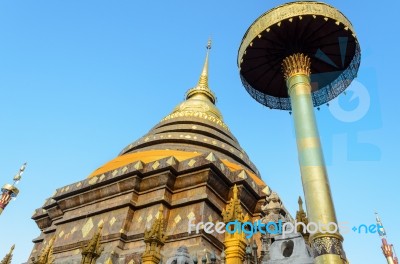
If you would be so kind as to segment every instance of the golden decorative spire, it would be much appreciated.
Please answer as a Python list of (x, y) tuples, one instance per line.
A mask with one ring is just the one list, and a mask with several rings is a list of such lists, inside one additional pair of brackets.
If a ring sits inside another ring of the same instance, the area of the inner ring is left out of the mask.
[(45, 248), (43, 249), (42, 250), (39, 256), (36, 260), (33, 257), (32, 260), (32, 264), (51, 264), (54, 262), (53, 251), (53, 247), (56, 236), (53, 236), (50, 240)]
[(165, 241), (165, 237), (163, 227), (164, 221), (163, 212), (163, 208), (161, 205), (158, 212), (158, 219), (155, 220), (152, 225), (150, 229), (145, 231), (144, 238), (146, 240), (152, 239), (156, 239), (164, 243)]
[(210, 89), (208, 85), (208, 64), (209, 52), (211, 49), (211, 39), (209, 39), (206, 48), (207, 49), (205, 61), (197, 86), (189, 90), (186, 95), (186, 99), (188, 99), (196, 96), (196, 98), (200, 99), (204, 99), (204, 97), (211, 101), (214, 105), (215, 104), (216, 98), (214, 94)]
[(164, 244), (166, 239), (163, 226), (164, 224), (163, 210), (163, 206), (161, 205), (158, 212), (158, 217), (153, 223), (150, 229), (145, 231), (144, 236), (144, 241), (146, 245), (146, 248), (142, 256), (142, 264), (159, 264), (161, 257), (161, 248)]
[[(298, 202), (299, 206), (299, 210), (296, 213), (296, 222), (299, 223), (303, 223), (306, 227), (308, 224), (308, 219), (305, 212), (303, 208), (303, 202), (300, 196), (299, 197)], [(297, 225), (297, 232), (301, 233), (301, 234), (304, 238), (306, 243), (309, 244), (309, 238), (310, 234), (305, 230), (303, 225)]]
[[(228, 264), (241, 264), (245, 256), (245, 251), (247, 243), (245, 237), (244, 232), (235, 232), (232, 234), (229, 232), (225, 232), (225, 237), (224, 242), (226, 258), (225, 263)], [(233, 196), (230, 201), (226, 208), (222, 213), (224, 223), (235, 222), (237, 221), (242, 223), (248, 221), (249, 218), (247, 214), (245, 215), (243, 214), (241, 205), (240, 200), (238, 196), (238, 189), (235, 183), (233, 190)]]
[(222, 213), (223, 219), (223, 221), (226, 223), (233, 221), (246, 222), (249, 218), (247, 214), (245, 215), (243, 214), (241, 205), (240, 201), (238, 197), (238, 189), (236, 185), (236, 183), (233, 188), (233, 196), (230, 201), (226, 208), (226, 211), (224, 208)]
[(186, 100), (175, 107), (171, 114), (167, 115), (162, 121), (167, 121), (175, 118), (188, 117), (193, 117), (209, 121), (215, 123), (220, 126), (224, 128), (225, 130), (229, 130), (228, 126), (223, 122), (223, 118), (221, 113), (215, 105), (216, 97), (209, 87), (208, 84), (208, 64), (209, 52), (211, 48), (211, 40), (208, 40), (206, 57), (202, 71), (198, 82), (196, 86), (187, 91), (186, 96)]
[(11, 264), (12, 259), (13, 255), (13, 251), (15, 247), (15, 245), (13, 245), (10, 250), (9, 252), (3, 259), (0, 263), (1, 264)]
[(303, 206), (303, 202), (301, 198), (301, 197), (300, 195), (298, 201), (299, 207), (299, 211), (304, 212)]
[(104, 224), (100, 224), (97, 231), (89, 242), (82, 250), (82, 257), (81, 264), (91, 264), (96, 262), (96, 261), (100, 256), (104, 249), (100, 246), (100, 242), (103, 225)]
[(101, 232), (103, 229), (103, 224), (102, 222), (97, 230), (97, 231), (90, 240), (88, 244), (82, 248), (82, 257), (81, 264), (91, 264), (96, 262), (96, 261), (100, 256), (104, 249), (104, 248), (100, 247), (100, 244)]
[[(303, 202), (300, 196), (299, 197), (298, 202), (299, 206), (299, 210), (296, 213), (296, 221), (299, 222), (303, 222), (303, 224), (305, 220), (307, 220), (306, 214), (303, 208)], [(307, 224), (306, 222), (305, 224)]]

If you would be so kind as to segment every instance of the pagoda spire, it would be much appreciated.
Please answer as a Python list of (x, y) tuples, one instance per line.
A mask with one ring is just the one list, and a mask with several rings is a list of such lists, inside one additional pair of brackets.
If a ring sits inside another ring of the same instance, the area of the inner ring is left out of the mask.
[(395, 253), (394, 248), (392, 244), (388, 244), (387, 241), (386, 232), (384, 228), (381, 220), (378, 214), (378, 213), (375, 212), (377, 225), (378, 233), (382, 241), (382, 246), (381, 246), (383, 253), (387, 260), (387, 263), (390, 264), (398, 264), (398, 259)]
[(209, 87), (208, 80), (209, 56), (211, 48), (211, 39), (209, 39), (206, 48), (206, 54), (204, 64), (199, 78), (196, 86), (190, 89), (186, 93), (186, 97), (184, 101), (175, 107), (173, 111), (168, 115), (161, 121), (167, 121), (175, 118), (188, 117), (194, 117), (196, 118), (210, 121), (220, 126), (229, 131), (228, 126), (224, 123), (222, 114), (216, 106), (216, 96)]
[(10, 250), (9, 252), (3, 259), (0, 263), (1, 264), (11, 264), (12, 259), (13, 255), (13, 251), (15, 247), (15, 245), (13, 245)]
[(309, 238), (310, 234), (309, 234), (304, 226), (307, 226), (309, 222), (307, 217), (306, 213), (303, 208), (303, 202), (300, 196), (299, 195), (298, 202), (299, 206), (299, 210), (296, 213), (296, 222), (298, 223), (302, 223), (305, 225), (299, 224), (297, 227), (297, 232), (301, 234), (303, 237), (306, 243), (309, 244)]
[(209, 53), (211, 49), (211, 39), (209, 39), (206, 48), (207, 50), (204, 64), (197, 86), (189, 90), (186, 95), (186, 100), (187, 100), (193, 97), (193, 98), (200, 99), (205, 99), (211, 101), (214, 105), (216, 101), (216, 97), (209, 87), (208, 82), (208, 69)]

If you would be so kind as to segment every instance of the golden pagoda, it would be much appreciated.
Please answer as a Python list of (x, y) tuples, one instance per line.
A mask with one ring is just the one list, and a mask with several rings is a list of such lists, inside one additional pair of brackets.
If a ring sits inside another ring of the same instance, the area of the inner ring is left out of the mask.
[[(82, 259), (82, 247), (90, 244), (91, 238), (96, 237), (96, 249), (100, 245), (104, 250), (100, 252), (96, 263), (135, 263), (156, 264), (184, 258), (190, 263), (195, 263), (204, 258), (208, 262), (241, 263), (250, 240), (240, 236), (227, 237), (223, 234), (206, 232), (203, 223), (210, 222), (215, 223), (231, 221), (240, 217), (240, 221), (255, 222), (263, 217), (262, 207), (266, 201), (266, 196), (270, 194), (270, 188), (265, 184), (256, 168), (229, 129), (216, 105), (216, 97), (209, 86), (208, 79), (209, 53), (212, 45), (209, 40), (205, 60), (198, 83), (186, 93), (186, 99), (175, 108), (144, 136), (125, 147), (117, 157), (94, 171), (85, 179), (57, 189), (54, 195), (47, 200), (42, 207), (36, 210), (32, 218), (41, 230), (40, 236), (34, 239), (34, 246), (30, 258), (36, 257), (44, 246), (43, 242), (56, 235), (58, 239), (53, 243), (52, 254), (56, 263), (79, 263)], [(261, 247), (260, 235), (256, 235), (252, 241)], [(98, 226), (102, 227), (101, 234), (95, 230)], [(197, 227), (189, 229), (191, 223)]]

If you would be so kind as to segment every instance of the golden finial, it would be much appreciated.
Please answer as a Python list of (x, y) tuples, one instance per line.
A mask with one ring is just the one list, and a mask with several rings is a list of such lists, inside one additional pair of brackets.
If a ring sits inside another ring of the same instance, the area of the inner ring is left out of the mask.
[(152, 224), (151, 228), (145, 231), (144, 236), (144, 240), (146, 247), (144, 252), (142, 256), (142, 264), (150, 264), (159, 263), (161, 259), (161, 249), (164, 244), (166, 239), (163, 226), (164, 224), (163, 210), (163, 206), (161, 205), (158, 211), (158, 216)]
[(100, 241), (103, 227), (103, 223), (98, 224), (98, 229), (91, 239), (87, 245), (83, 247), (82, 252), (82, 257), (81, 264), (84, 264), (95, 263), (96, 261), (100, 256), (104, 249), (100, 245)]
[(238, 189), (236, 183), (233, 188), (233, 199), (236, 200), (238, 199)]
[(15, 245), (13, 245), (10, 250), (9, 252), (3, 259), (0, 263), (1, 264), (11, 264), (12, 259), (13, 255), (13, 251), (15, 247)]
[(224, 208), (222, 213), (223, 219), (225, 223), (238, 220), (240, 222), (246, 222), (248, 219), (248, 214), (244, 215), (243, 211), (242, 210), (241, 203), (238, 197), (238, 189), (236, 185), (236, 183), (233, 188), (233, 196), (230, 201), (225, 210)]
[[(230, 232), (226, 232), (225, 235), (224, 245), (226, 254), (224, 263), (243, 263), (242, 259), (244, 258), (247, 241), (246, 241), (244, 232), (236, 232), (236, 230), (233, 234)], [(237, 221), (241, 223), (247, 222), (249, 218), (248, 214), (244, 215), (238, 193), (238, 188), (235, 183), (232, 190), (233, 196), (224, 210), (223, 208), (222, 216), (225, 223), (233, 222)]]
[[(192, 98), (196, 95), (200, 95), (204, 96), (213, 103), (215, 103), (216, 99), (215, 95), (214, 94), (210, 89), (208, 85), (208, 64), (209, 52), (211, 48), (211, 42), (212, 44), (211, 38), (210, 38), (207, 43), (206, 50), (207, 50), (204, 65), (198, 82), (197, 86), (191, 89), (187, 92), (186, 99)], [(199, 99), (201, 98), (200, 96)]]
[(45, 248), (43, 248), (39, 256), (36, 260), (33, 257), (32, 260), (32, 264), (51, 264), (54, 262), (53, 251), (53, 247), (56, 236), (53, 236), (50, 240)]
[(299, 197), (298, 201), (299, 209), (296, 214), (296, 218), (297, 222), (301, 222), (308, 221), (306, 215), (306, 214), (303, 208), (303, 202), (300, 196)]
[(211, 48), (211, 39), (209, 39), (207, 43), (206, 49), (207, 49), (205, 61), (200, 78), (198, 82), (198, 87), (202, 87), (207, 88), (209, 89), (208, 84), (208, 64), (209, 52)]
[[(309, 222), (306, 214), (303, 208), (303, 202), (300, 196), (299, 197), (298, 201), (299, 207), (299, 209), (296, 213), (296, 222), (298, 223), (302, 223), (307, 226)], [(298, 225), (297, 228), (297, 232), (301, 234), (303, 237), (306, 243), (309, 244), (309, 239), (310, 233), (308, 233), (307, 229), (304, 229), (302, 225)]]
[(206, 46), (206, 56), (204, 65), (198, 82), (196, 86), (192, 88), (187, 91), (185, 101), (176, 106), (172, 113), (165, 117), (162, 121), (165, 121), (185, 116), (195, 117), (201, 119), (205, 119), (213, 122), (222, 127), (226, 130), (230, 130), (227, 126), (223, 121), (223, 118), (221, 113), (218, 109), (215, 104), (216, 98), (214, 94), (208, 86), (208, 62), (209, 52), (211, 48), (211, 39), (209, 39)]
[(301, 212), (305, 211), (303, 209), (303, 202), (301, 198), (301, 197), (300, 195), (298, 201), (299, 207), (299, 211), (303, 211)]
[(165, 238), (163, 224), (164, 226), (163, 211), (163, 206), (160, 206), (158, 212), (158, 217), (153, 223), (150, 229), (145, 231), (144, 238), (146, 243), (146, 240), (156, 239), (157, 240), (163, 244), (165, 242)]

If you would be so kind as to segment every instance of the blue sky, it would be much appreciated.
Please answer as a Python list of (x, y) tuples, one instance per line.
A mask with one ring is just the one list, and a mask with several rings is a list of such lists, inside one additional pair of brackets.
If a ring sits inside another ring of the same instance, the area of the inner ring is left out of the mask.
[[(210, 61), (210, 86), (218, 97), (218, 106), (224, 116), (225, 121), (260, 171), (265, 182), (278, 192), (293, 215), (297, 208), (297, 198), (302, 192), (292, 120), (287, 112), (267, 109), (253, 100), (241, 85), (236, 64), (237, 51), (244, 33), (252, 22), (261, 14), (285, 1), (132, 1), (124, 0), (112, 1), (53, 1), (47, 0), (25, 1), (0, 1), (0, 124), (0, 177), (1, 183), (9, 182), (24, 161), (29, 163), (19, 187), (21, 192), (17, 200), (12, 202), (0, 217), (1, 258), (15, 242), (14, 264), (26, 261), (33, 246), (31, 240), (41, 233), (30, 216), (57, 188), (83, 179), (99, 166), (116, 156), (121, 149), (144, 134), (174, 108), (184, 97), (184, 92), (196, 84), (203, 62), (207, 38), (212, 35), (213, 45)], [(398, 159), (400, 126), (397, 109), (399, 96), (398, 77), (398, 2), (383, 0), (373, 5), (360, 0), (348, 1), (331, 1), (327, 2), (339, 9), (353, 22), (362, 50), (362, 61), (356, 85), (332, 107), (324, 106), (316, 113), (325, 154), (337, 215), (340, 222), (348, 222), (349, 226), (374, 223), (374, 210), (380, 213), (390, 241), (400, 249), (399, 206), (399, 163)], [(352, 232), (345, 235), (344, 247), (351, 263), (384, 263), (378, 234), (356, 234)], [(343, 122), (343, 111), (353, 114), (366, 99), (370, 101), (366, 112), (351, 122)], [(352, 95), (361, 90), (368, 92), (352, 99)]]

